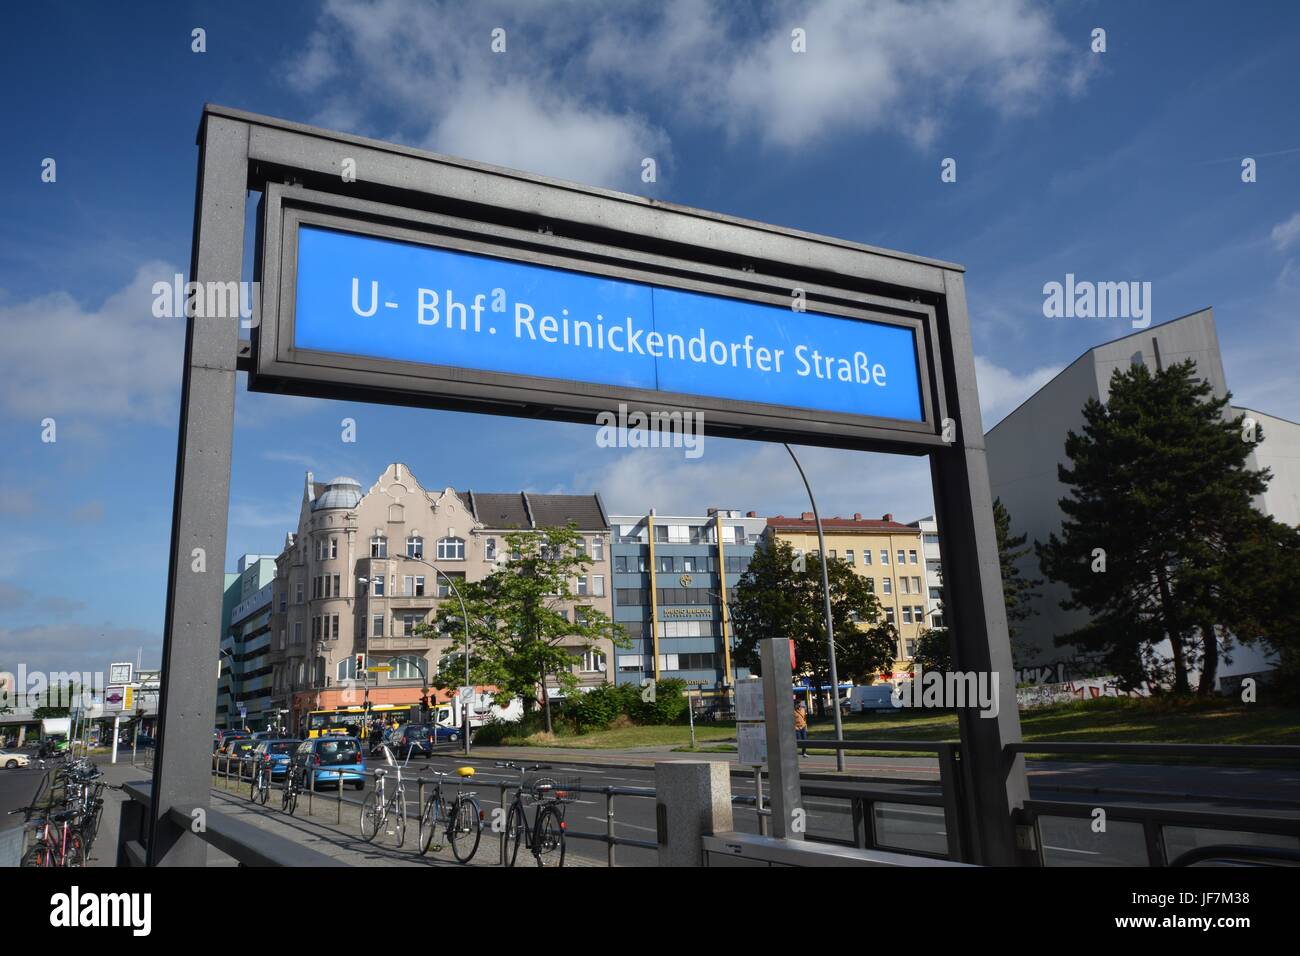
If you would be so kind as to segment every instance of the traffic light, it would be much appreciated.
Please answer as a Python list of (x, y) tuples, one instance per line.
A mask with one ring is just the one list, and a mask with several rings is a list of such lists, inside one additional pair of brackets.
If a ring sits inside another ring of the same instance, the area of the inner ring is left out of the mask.
[(362, 675), (365, 671), (365, 659), (363, 654), (357, 654), (355, 657), (355, 675), (358, 676)]

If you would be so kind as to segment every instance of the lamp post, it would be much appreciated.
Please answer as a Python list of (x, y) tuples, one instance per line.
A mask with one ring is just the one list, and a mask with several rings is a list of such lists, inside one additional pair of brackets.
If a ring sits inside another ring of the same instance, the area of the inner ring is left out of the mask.
[[(803, 468), (789, 444), (783, 444), (795, 464), (809, 496), (812, 507), (817, 530), (824, 597), (825, 623), (828, 647), (832, 705), (836, 738), (841, 741), (843, 737), (842, 717), (840, 708), (837, 667), (833, 633), (832, 610), (829, 586), (828, 567), (828, 554), (825, 546), (823, 528), (813, 493)], [(843, 771), (845, 767), (844, 750), (836, 748), (836, 763), (838, 771)]]
[[(401, 559), (419, 563), (427, 567), (447, 583), (449, 589), (459, 602), (462, 610), (462, 620), (464, 631), (465, 670), (465, 686), (470, 688), (470, 634), (468, 624), (468, 613), (463, 599), (452, 578), (436, 566), (422, 558), (407, 554), (394, 556)], [(462, 699), (462, 730), (465, 755), (470, 754), (470, 731), (469, 702)], [(369, 583), (369, 578), (361, 577), (357, 580), (365, 585)], [(426, 697), (427, 695), (427, 673), (424, 678)]]

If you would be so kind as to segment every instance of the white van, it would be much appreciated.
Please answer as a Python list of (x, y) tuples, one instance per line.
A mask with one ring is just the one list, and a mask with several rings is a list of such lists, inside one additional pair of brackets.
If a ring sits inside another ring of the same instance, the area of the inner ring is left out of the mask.
[(892, 683), (882, 683), (871, 685), (856, 685), (851, 690), (849, 698), (849, 709), (851, 713), (860, 713), (864, 711), (879, 710), (890, 710), (895, 709), (890, 699), (895, 689)]

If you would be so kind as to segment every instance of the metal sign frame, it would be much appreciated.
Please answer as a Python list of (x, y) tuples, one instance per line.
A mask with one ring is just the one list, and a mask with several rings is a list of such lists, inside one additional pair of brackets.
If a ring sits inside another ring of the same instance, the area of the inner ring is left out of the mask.
[[(703, 412), (706, 433), (732, 435), (761, 430), (788, 440), (918, 454), (943, 444), (943, 420), (948, 417), (942, 384), (930, 363), (937, 338), (937, 318), (932, 306), (825, 284), (703, 263), (694, 258), (662, 256), (631, 245), (601, 244), (484, 221), (426, 212), (299, 187), (268, 184), (262, 202), (258, 236), (261, 252), (255, 277), (261, 286), (260, 312), (253, 341), (252, 390), (448, 408), (523, 417), (592, 422), (596, 413), (626, 404), (629, 410)], [(922, 415), (919, 422), (556, 379), (295, 348), (297, 234), (302, 224), (407, 243), (788, 308), (795, 288), (804, 290), (809, 312), (906, 328), (913, 336)]]
[[(737, 437), (929, 455), (944, 569), (945, 599), (957, 670), (997, 674), (1001, 701), (1014, 701), (1014, 683), (961, 266), (615, 192), (588, 187), (211, 105), (201, 117), (190, 281), (204, 284), (242, 281), (248, 192), (262, 193), (264, 219), (272, 205), (322, 215), (461, 242), (515, 243), (518, 255), (590, 260), (603, 248), (607, 267), (664, 275), (687, 266), (676, 281), (717, 285), (748, 298), (779, 295), (785, 305), (794, 286), (850, 312), (923, 323), (931, 403), (924, 429), (900, 429), (897, 422), (828, 420), (822, 413), (792, 421), (788, 411), (764, 406), (721, 408), (708, 430)], [(237, 372), (248, 371), (254, 387), (315, 395), (590, 421), (593, 397), (608, 409), (609, 395), (559, 395), (530, 383), (478, 381), (459, 395), (432, 395), (417, 388), (381, 392), (402, 369), (355, 370), (314, 383), (289, 379), (278, 337), (285, 318), (273, 302), (254, 349), (234, 319), (187, 318), (155, 766), (147, 854), (151, 865), (203, 865), (207, 845), (172, 813), (175, 807), (203, 808), (209, 804), (210, 742), (217, 692), (210, 668), (219, 651)], [(967, 822), (975, 861), (1003, 865), (1019, 862), (1013, 816), (1028, 796), (1022, 757), (1009, 748), (1021, 740), (1017, 711), (1007, 706), (994, 719), (960, 711)], [(280, 232), (264, 227), (258, 242), (268, 246)], [(345, 161), (356, 169), (355, 182), (341, 179)], [(665, 397), (655, 393), (650, 409), (664, 409)], [(254, 263), (268, 259), (258, 248)]]

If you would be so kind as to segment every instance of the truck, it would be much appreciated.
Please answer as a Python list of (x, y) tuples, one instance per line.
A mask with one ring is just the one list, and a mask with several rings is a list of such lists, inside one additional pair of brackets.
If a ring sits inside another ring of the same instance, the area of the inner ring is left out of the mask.
[(40, 753), (44, 756), (52, 755), (68, 748), (72, 725), (71, 717), (60, 718), (43, 718), (41, 722), (41, 732)]
[[(523, 702), (518, 698), (513, 699), (503, 706), (498, 704), (491, 692), (476, 689), (469, 703), (469, 720), (471, 728), (480, 727), (494, 721), (515, 722), (523, 717)], [(449, 727), (462, 727), (464, 718), (461, 694), (456, 692), (449, 701), (438, 705), (436, 710), (435, 723), (440, 726)]]

